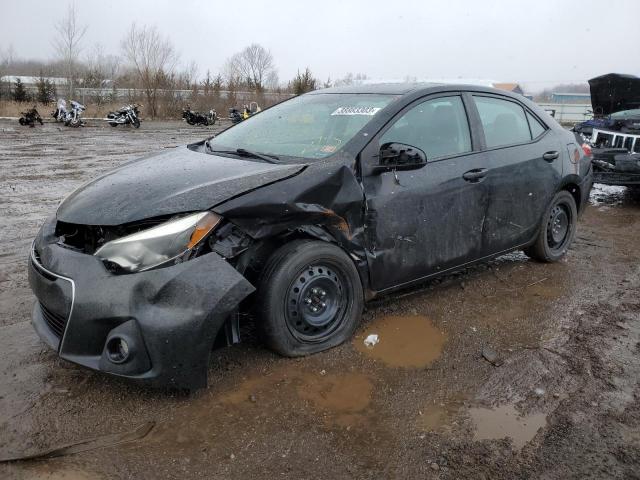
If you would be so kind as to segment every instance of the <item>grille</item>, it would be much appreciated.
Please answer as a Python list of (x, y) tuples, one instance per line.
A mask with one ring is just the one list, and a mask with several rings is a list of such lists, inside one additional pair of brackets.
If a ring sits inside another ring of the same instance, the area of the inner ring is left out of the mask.
[(41, 302), (40, 307), (42, 311), (45, 320), (50, 328), (57, 337), (60, 338), (62, 337), (66, 323), (66, 319), (62, 316), (52, 312), (45, 307)]

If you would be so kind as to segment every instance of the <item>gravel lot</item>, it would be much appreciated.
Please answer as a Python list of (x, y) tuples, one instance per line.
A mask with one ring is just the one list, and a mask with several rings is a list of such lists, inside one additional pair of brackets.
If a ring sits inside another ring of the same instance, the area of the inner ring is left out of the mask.
[[(141, 440), (46, 460), (0, 463), (0, 478), (88, 479), (101, 478), (324, 478), (563, 479), (574, 478), (640, 478), (640, 196), (622, 188), (595, 187), (572, 248), (563, 263), (537, 264), (518, 252), (369, 305), (356, 339), (329, 352), (301, 359), (283, 359), (266, 350), (250, 335), (242, 344), (215, 352), (211, 359), (208, 388), (190, 395), (150, 390), (95, 373), (60, 360), (40, 342), (28, 322), (33, 298), (26, 279), (26, 254), (40, 224), (74, 188), (102, 172), (146, 153), (204, 138), (212, 129), (189, 127), (181, 123), (144, 123), (140, 130), (95, 125), (75, 130), (47, 122), (44, 127), (22, 128), (16, 122), (0, 121), (0, 215), (0, 458), (33, 453), (98, 436), (129, 431), (146, 422), (155, 422), (152, 431)], [(364, 337), (378, 333), (381, 342), (371, 350), (363, 346)], [(481, 356), (483, 352), (498, 355), (493, 364)]]

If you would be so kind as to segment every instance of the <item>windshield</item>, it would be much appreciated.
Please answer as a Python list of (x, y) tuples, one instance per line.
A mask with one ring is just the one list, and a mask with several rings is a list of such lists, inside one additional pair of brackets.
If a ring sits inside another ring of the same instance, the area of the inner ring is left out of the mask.
[(373, 118), (375, 114), (397, 97), (392, 95), (368, 94), (316, 94), (299, 96), (268, 109), (209, 140), (209, 146), (211, 151), (234, 151), (241, 149), (268, 155), (300, 157), (314, 159), (326, 157), (336, 152)]

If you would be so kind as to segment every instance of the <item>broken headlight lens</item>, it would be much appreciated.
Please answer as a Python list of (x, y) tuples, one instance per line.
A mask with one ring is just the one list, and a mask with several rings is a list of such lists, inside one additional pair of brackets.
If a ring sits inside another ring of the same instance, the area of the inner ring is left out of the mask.
[(114, 264), (128, 272), (138, 272), (147, 270), (169, 262), (178, 263), (188, 254), (219, 224), (221, 217), (211, 212), (200, 212), (165, 222), (159, 225), (106, 243), (93, 254), (104, 261)]

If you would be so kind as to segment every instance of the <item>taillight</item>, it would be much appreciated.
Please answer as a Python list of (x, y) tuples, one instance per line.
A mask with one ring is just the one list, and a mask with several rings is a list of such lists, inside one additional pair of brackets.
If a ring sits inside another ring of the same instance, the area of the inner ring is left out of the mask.
[(592, 150), (590, 146), (588, 144), (584, 143), (582, 144), (582, 148), (583, 150), (585, 155), (589, 157), (592, 157)]

